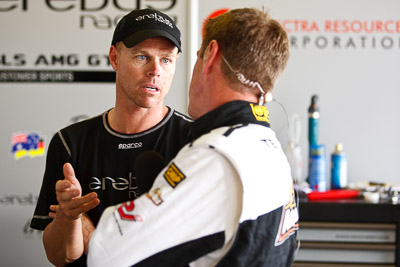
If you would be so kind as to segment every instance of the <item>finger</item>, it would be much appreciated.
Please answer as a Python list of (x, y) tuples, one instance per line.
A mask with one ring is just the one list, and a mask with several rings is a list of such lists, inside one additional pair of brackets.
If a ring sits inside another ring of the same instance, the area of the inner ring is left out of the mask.
[(59, 205), (52, 205), (51, 204), (50, 209), (52, 212), (57, 212), (58, 208), (59, 210)]
[(93, 209), (94, 208), (99, 205), (100, 201), (98, 198), (96, 198), (94, 199), (83, 206), (82, 214), (83, 213), (85, 213)]
[(92, 201), (97, 198), (97, 193), (93, 192), (91, 192), (82, 197), (76, 198), (73, 199), (74, 204), (76, 204), (78, 206), (84, 205)]
[(58, 180), (56, 183), (56, 191), (61, 191), (61, 192), (70, 190), (70, 189), (72, 185), (70, 181), (66, 180)]
[[(97, 193), (93, 192), (82, 197), (78, 197), (70, 198), (67, 197), (63, 199), (62, 200), (61, 196), (59, 202), (64, 213), (67, 213), (72, 210), (79, 210), (79, 207), (86, 205), (90, 202), (97, 198)], [(65, 196), (71, 192), (66, 192), (61, 195)]]
[(67, 204), (64, 202), (69, 202), (75, 198), (79, 198), (81, 194), (80, 195), (80, 190), (76, 189), (70, 189), (66, 191), (57, 191), (56, 193), (57, 199), (59, 204), (63, 205)]
[(59, 205), (51, 205), (50, 207), (49, 218), (50, 216), (53, 220), (56, 216), (57, 212), (59, 208)]
[(63, 210), (64, 214), (68, 217), (72, 219), (76, 219), (80, 217), (82, 214), (87, 212), (96, 207), (100, 202), (101, 201), (97, 198), (96, 198), (89, 201), (84, 203), (86, 204), (75, 207), (77, 208), (67, 210)]
[(65, 163), (63, 166), (63, 173), (66, 181), (67, 180), (69, 181), (73, 184), (79, 183), (79, 182), (75, 176), (75, 173), (73, 168), (71, 164), (69, 163)]

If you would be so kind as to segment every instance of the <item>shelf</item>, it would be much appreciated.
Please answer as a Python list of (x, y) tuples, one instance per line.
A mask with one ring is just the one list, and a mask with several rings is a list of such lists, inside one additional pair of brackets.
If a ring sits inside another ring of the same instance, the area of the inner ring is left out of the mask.
[(368, 203), (359, 199), (349, 199), (351, 200), (318, 201), (301, 201), (299, 207), (300, 216), (298, 238), (300, 241), (300, 248), (293, 267), (396, 267), (400, 267), (400, 205), (396, 205), (391, 203)]

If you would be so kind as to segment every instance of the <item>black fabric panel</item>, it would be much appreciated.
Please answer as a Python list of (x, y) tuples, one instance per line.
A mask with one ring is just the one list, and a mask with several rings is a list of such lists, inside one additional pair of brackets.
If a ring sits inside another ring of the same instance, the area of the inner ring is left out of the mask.
[[(132, 266), (135, 267), (178, 267), (182, 267), (189, 266), (189, 263), (209, 253), (222, 247), (224, 243), (225, 237), (224, 232), (218, 233), (187, 242), (158, 253)], [(154, 242), (158, 242), (155, 239)]]
[(279, 228), (282, 211), (282, 207), (260, 217), (255, 220), (247, 221), (243, 222), (240, 226), (238, 234), (231, 249), (223, 259), (219, 262), (218, 267), (263, 267), (287, 267), (291, 266), (296, 248), (296, 234), (294, 234), (287, 239), (284, 243), (278, 246), (274, 246), (276, 236)]

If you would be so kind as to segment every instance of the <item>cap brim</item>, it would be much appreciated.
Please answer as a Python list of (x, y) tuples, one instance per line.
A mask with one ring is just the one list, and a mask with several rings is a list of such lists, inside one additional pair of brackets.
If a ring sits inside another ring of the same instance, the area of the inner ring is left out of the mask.
[(122, 40), (126, 47), (130, 48), (134, 46), (147, 39), (155, 37), (162, 37), (166, 38), (172, 42), (178, 49), (179, 52), (183, 52), (179, 43), (174, 37), (174, 36), (167, 32), (162, 30), (152, 29), (145, 29), (136, 32), (127, 37)]

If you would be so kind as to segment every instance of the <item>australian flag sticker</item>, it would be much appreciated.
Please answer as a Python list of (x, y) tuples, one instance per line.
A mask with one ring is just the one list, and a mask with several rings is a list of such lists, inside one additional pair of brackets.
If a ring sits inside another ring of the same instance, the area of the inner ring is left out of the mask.
[(12, 145), (11, 152), (15, 160), (18, 160), (24, 157), (28, 157), (33, 158), (43, 156), (45, 152), (45, 147), (44, 140), (39, 134), (35, 133), (24, 133), (20, 132), (12, 135)]

